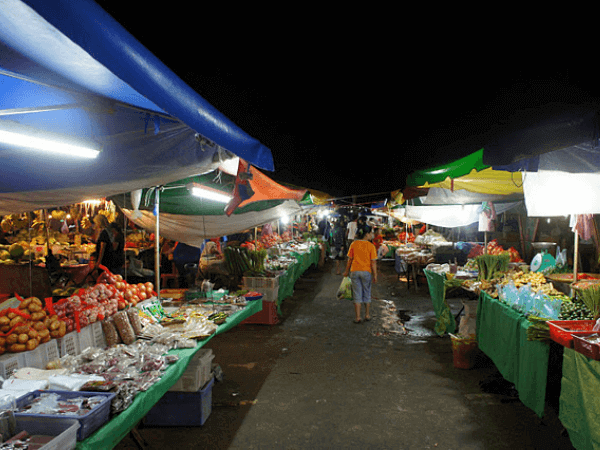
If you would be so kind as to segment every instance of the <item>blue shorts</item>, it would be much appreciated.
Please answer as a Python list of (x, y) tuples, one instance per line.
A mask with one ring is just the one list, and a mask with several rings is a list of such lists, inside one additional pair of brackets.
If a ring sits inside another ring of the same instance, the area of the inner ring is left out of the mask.
[(371, 272), (365, 271), (350, 271), (350, 276), (352, 284), (353, 302), (356, 303), (371, 303), (371, 291), (372, 277)]

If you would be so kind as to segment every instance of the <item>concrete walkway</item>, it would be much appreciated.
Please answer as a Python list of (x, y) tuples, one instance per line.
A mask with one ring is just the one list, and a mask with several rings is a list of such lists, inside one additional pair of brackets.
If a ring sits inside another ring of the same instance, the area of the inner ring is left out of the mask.
[[(177, 448), (238, 449), (445, 449), (573, 449), (556, 416), (556, 392), (552, 393), (543, 421), (522, 404), (502, 380), (492, 362), (482, 354), (473, 370), (454, 369), (450, 337), (437, 337), (433, 330), (435, 319), (425, 283), (417, 293), (399, 281), (390, 263), (380, 263), (380, 281), (374, 288), (372, 310), (373, 320), (359, 325), (353, 323), (352, 303), (334, 298), (340, 279), (329, 262), (323, 269), (311, 269), (297, 282), (294, 296), (283, 303), (283, 321), (277, 326), (243, 325), (211, 340), (206, 347), (212, 348), (226, 378), (214, 384), (212, 414), (202, 428), (140, 428), (139, 433), (151, 449)], [(138, 448), (129, 436), (116, 448), (121, 449)], [(450, 298), (449, 302), (456, 315), (462, 304), (460, 298)], [(496, 389), (482, 389), (481, 382)]]

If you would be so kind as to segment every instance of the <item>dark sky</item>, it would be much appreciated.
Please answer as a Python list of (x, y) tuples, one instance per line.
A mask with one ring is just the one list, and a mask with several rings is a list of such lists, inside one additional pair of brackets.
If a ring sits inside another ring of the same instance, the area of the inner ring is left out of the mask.
[(534, 108), (552, 102), (587, 102), (598, 93), (590, 65), (572, 59), (552, 46), (509, 44), (502, 37), (496, 42), (488, 42), (470, 27), (458, 32), (428, 26), (426, 30), (403, 26), (380, 10), (377, 14), (299, 10), (300, 6), (285, 12), (273, 8), (261, 12), (251, 7), (224, 5), (215, 11), (186, 9), (177, 1), (172, 9), (163, 4), (160, 8), (106, 0), (97, 2), (186, 83), (246, 132), (270, 148), (274, 157), (275, 171), (266, 173), (274, 179), (322, 190), (334, 196), (359, 195), (386, 192), (403, 187), (407, 174), (413, 170), (451, 161), (478, 149), (485, 143), (476, 137), (521, 108)]

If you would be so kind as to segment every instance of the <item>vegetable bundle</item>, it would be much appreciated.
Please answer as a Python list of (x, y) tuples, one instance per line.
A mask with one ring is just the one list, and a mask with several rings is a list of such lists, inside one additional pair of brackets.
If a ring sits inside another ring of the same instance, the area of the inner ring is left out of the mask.
[(508, 271), (508, 268), (510, 260), (510, 255), (507, 253), (502, 253), (497, 255), (493, 255), (487, 254), (476, 257), (475, 260), (477, 264), (479, 272), (478, 279), (481, 280), (491, 280)]
[(598, 319), (600, 316), (600, 283), (589, 283), (585, 288), (581, 288), (577, 289), (577, 296), (593, 314), (594, 320)]

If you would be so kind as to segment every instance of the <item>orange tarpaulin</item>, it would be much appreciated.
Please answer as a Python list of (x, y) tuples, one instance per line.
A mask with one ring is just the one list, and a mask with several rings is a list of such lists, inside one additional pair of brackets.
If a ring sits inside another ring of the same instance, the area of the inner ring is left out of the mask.
[(234, 197), (227, 207), (225, 211), (228, 216), (232, 214), (235, 209), (257, 201), (274, 200), (295, 200), (300, 202), (308, 190), (291, 189), (283, 186), (268, 177), (245, 161), (240, 158), (238, 172), (236, 179), (234, 191)]

